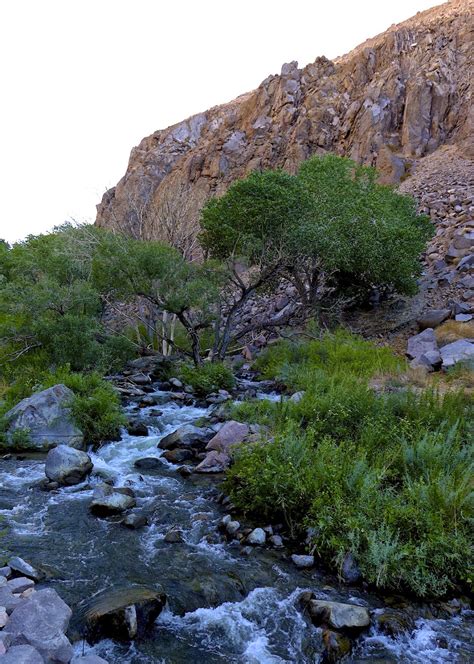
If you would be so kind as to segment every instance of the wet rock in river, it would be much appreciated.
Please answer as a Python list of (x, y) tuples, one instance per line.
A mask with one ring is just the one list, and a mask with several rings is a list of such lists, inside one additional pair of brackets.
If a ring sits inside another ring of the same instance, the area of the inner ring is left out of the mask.
[(66, 664), (70, 662), (73, 654), (72, 646), (65, 635), (69, 622), (72, 613), (70, 609), (53, 589), (48, 588), (37, 591), (27, 599), (22, 600), (20, 604), (12, 613), (5, 629), (9, 638), (9, 649), (6, 653), (11, 652), (11, 646), (28, 644), (37, 650), (42, 656), (46, 662), (54, 662), (60, 664)]
[(135, 506), (136, 502), (132, 490), (125, 488), (115, 488), (103, 483), (94, 490), (90, 509), (93, 514), (97, 516), (107, 516), (121, 513)]
[(126, 527), (130, 529), (135, 530), (145, 526), (148, 524), (148, 519), (147, 515), (141, 512), (134, 512), (127, 514), (124, 518), (121, 523)]
[(163, 540), (167, 543), (180, 543), (184, 542), (183, 533), (180, 529), (176, 528), (173, 528), (167, 532)]
[(166, 596), (163, 591), (142, 586), (133, 586), (125, 588), (121, 588), (103, 592), (93, 598), (88, 604), (84, 612), (84, 616), (88, 640), (94, 643), (103, 638), (111, 638), (123, 641), (129, 641), (137, 637), (141, 637), (153, 626), (154, 622), (164, 607), (166, 600)]
[(132, 436), (149, 436), (148, 427), (142, 422), (133, 421), (128, 424), (127, 430), (128, 434)]
[(188, 449), (182, 449), (176, 448), (171, 450), (167, 450), (163, 453), (163, 457), (169, 462), (173, 464), (179, 464), (192, 459), (194, 455), (192, 451)]
[(94, 654), (87, 654), (89, 655), (77, 656), (72, 659), (70, 664), (109, 664), (106, 660), (101, 657)]
[(134, 467), (143, 470), (155, 470), (163, 468), (163, 461), (158, 457), (146, 457), (141, 459), (137, 459), (134, 463)]
[(350, 654), (352, 648), (350, 639), (344, 635), (325, 628), (322, 635), (324, 646), (323, 661), (330, 664), (340, 661), (344, 657)]
[(337, 630), (350, 629), (362, 629), (370, 626), (370, 618), (369, 611), (364, 607), (356, 605), (315, 599), (309, 601), (308, 610), (313, 622), (317, 625), (325, 624)]
[(377, 626), (380, 631), (394, 638), (404, 633), (413, 631), (415, 627), (414, 620), (405, 612), (400, 610), (385, 608), (376, 612), (375, 621)]
[(212, 430), (202, 428), (191, 425), (185, 425), (180, 427), (160, 440), (157, 447), (167, 450), (174, 449), (178, 447), (195, 447), (203, 449), (205, 445), (209, 440), (213, 434)]
[(73, 485), (82, 482), (91, 471), (93, 467), (91, 459), (85, 452), (72, 448), (66, 445), (59, 445), (48, 452), (45, 464), (45, 473), (48, 479), (52, 482), (56, 482), (60, 485)]

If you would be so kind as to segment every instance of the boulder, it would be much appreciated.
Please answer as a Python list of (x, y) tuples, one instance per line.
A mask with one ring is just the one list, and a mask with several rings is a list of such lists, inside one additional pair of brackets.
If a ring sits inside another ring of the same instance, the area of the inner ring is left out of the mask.
[(21, 558), (17, 556), (15, 556), (8, 561), (8, 567), (15, 572), (27, 577), (35, 581), (40, 580), (41, 575), (39, 571), (35, 569), (32, 565)]
[(80, 449), (84, 448), (84, 440), (82, 432), (77, 428), (72, 419), (69, 406), (74, 395), (72, 391), (62, 384), (59, 384), (37, 393), (19, 402), (16, 406), (6, 413), (5, 417), (9, 424), (8, 431), (9, 446), (13, 446), (11, 434), (16, 431), (28, 430), (28, 439), (27, 447), (35, 450), (46, 451), (60, 444)]
[(127, 428), (127, 431), (130, 436), (149, 436), (148, 427), (142, 422), (130, 422)]
[(65, 635), (71, 615), (71, 610), (53, 589), (47, 588), (36, 592), (22, 602), (12, 613), (5, 629), (9, 637), (10, 646), (29, 644), (39, 652), (47, 663), (52, 662), (60, 664), (66, 664), (70, 662), (73, 654), (72, 646)]
[(82, 482), (91, 471), (93, 466), (90, 456), (84, 452), (62, 444), (48, 451), (45, 464), (45, 473), (48, 479), (61, 485), (73, 485)]
[(197, 473), (221, 473), (228, 469), (231, 460), (229, 454), (218, 452), (214, 450), (208, 453), (203, 461), (196, 466), (195, 471)]
[(473, 343), (467, 339), (461, 339), (446, 345), (441, 348), (440, 351), (442, 362), (442, 368), (447, 369), (462, 361), (474, 360), (474, 343)]
[(370, 625), (370, 615), (368, 609), (357, 605), (314, 599), (309, 602), (308, 609), (313, 622), (317, 625), (325, 624), (334, 629), (338, 630), (351, 629), (362, 629)]
[(213, 432), (207, 429), (201, 428), (191, 425), (184, 425), (162, 438), (158, 444), (158, 448), (167, 450), (179, 447), (196, 447), (203, 448), (213, 433)]
[(0, 656), (0, 660), (1, 664), (45, 664), (45, 661), (41, 654), (35, 648), (30, 645), (20, 645), (9, 648), (5, 655)]
[(393, 638), (395, 638), (405, 633), (412, 632), (415, 628), (415, 624), (413, 620), (406, 612), (389, 608), (385, 608), (376, 612), (375, 619), (376, 624), (379, 630), (384, 633)]
[(144, 457), (146, 458), (137, 459), (134, 463), (134, 467), (143, 470), (154, 470), (163, 468), (163, 461), (158, 457)]
[(180, 543), (184, 542), (183, 534), (181, 530), (178, 528), (173, 528), (167, 532), (163, 540), (167, 543)]
[(84, 611), (84, 618), (86, 626), (87, 638), (92, 644), (103, 638), (112, 638), (121, 641), (129, 641), (137, 637), (141, 637), (153, 626), (154, 622), (164, 607), (166, 600), (166, 596), (163, 591), (140, 586), (132, 586), (124, 588), (119, 588), (98, 594), (89, 602)]
[(9, 578), (11, 574), (11, 569), (8, 565), (6, 566), (0, 567), (0, 577)]
[(292, 554), (291, 559), (297, 568), (302, 569), (307, 569), (313, 567), (315, 561), (313, 555), (306, 555)]
[(0, 587), (0, 605), (5, 611), (8, 615), (12, 613), (19, 605), (24, 599), (17, 597), (13, 594), (11, 589), (7, 585), (3, 585), (5, 586)]
[(434, 328), (438, 326), (443, 322), (448, 319), (451, 315), (451, 309), (431, 309), (423, 314), (417, 321), (418, 326), (421, 332), (422, 331), (428, 328)]
[(109, 664), (106, 660), (101, 657), (94, 654), (89, 654), (81, 656), (77, 656), (72, 659), (70, 664)]
[(169, 463), (176, 464), (180, 464), (193, 458), (193, 452), (189, 449), (184, 449), (177, 448), (170, 450), (166, 450), (163, 454), (163, 458), (167, 460)]
[(249, 425), (232, 420), (225, 423), (220, 429), (212, 438), (206, 446), (206, 450), (212, 451), (211, 450), (227, 454), (230, 454), (231, 447), (244, 441), (246, 437), (250, 434), (250, 430)]
[(121, 523), (126, 527), (130, 529), (135, 530), (145, 526), (148, 524), (148, 518), (146, 514), (141, 512), (134, 512), (127, 514), (124, 518)]
[(35, 586), (35, 582), (29, 578), (23, 577), (12, 578), (9, 582), (8, 580), (7, 586), (12, 593), (17, 593), (19, 594)]
[(94, 490), (90, 507), (91, 512), (97, 516), (106, 516), (119, 514), (135, 506), (136, 502), (132, 490), (121, 488), (114, 488), (107, 484), (101, 484)]
[(406, 353), (409, 359), (416, 359), (429, 352), (438, 350), (436, 339), (432, 328), (427, 328), (421, 333), (411, 337), (408, 340), (407, 349)]

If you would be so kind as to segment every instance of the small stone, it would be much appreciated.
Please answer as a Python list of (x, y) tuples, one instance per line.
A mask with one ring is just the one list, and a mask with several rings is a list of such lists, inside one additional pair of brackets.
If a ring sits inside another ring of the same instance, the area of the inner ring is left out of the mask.
[(227, 533), (232, 536), (236, 534), (240, 528), (240, 522), (231, 520), (226, 523), (225, 528)]
[(130, 422), (127, 428), (127, 431), (130, 436), (140, 437), (149, 435), (148, 428), (143, 422)]
[(308, 569), (314, 566), (315, 559), (313, 555), (308, 555), (292, 554), (291, 559), (297, 568), (302, 569)]
[(181, 389), (183, 388), (183, 384), (180, 380), (175, 377), (171, 378), (168, 381), (171, 386), (177, 389)]
[(164, 541), (167, 543), (180, 543), (184, 542), (183, 535), (182, 531), (176, 528), (174, 528), (169, 531), (165, 534)]
[(458, 322), (468, 322), (472, 320), (474, 315), (465, 313), (460, 313), (455, 316), (455, 320)]
[(247, 536), (246, 541), (247, 543), (253, 545), (264, 545), (266, 540), (266, 535), (265, 531), (261, 528), (256, 528)]
[(147, 517), (144, 513), (133, 512), (126, 515), (124, 519), (122, 520), (122, 524), (126, 527), (134, 530), (138, 529), (147, 525), (148, 521)]
[(5, 567), (0, 567), (0, 577), (3, 577), (8, 579), (11, 575), (11, 568), (8, 566), (3, 566)]
[(282, 537), (279, 535), (272, 535), (269, 539), (269, 543), (275, 548), (283, 548), (284, 544), (283, 543)]
[(4, 627), (7, 623), (8, 619), (8, 615), (6, 611), (6, 607), (0, 606), (0, 629)]

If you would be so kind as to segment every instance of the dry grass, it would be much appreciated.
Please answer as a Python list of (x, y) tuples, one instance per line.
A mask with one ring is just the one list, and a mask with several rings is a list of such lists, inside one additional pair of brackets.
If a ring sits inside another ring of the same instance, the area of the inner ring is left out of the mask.
[(464, 322), (460, 322), (453, 320), (448, 320), (441, 325), (435, 330), (435, 334), (438, 344), (442, 346), (464, 338), (474, 338), (474, 321)]

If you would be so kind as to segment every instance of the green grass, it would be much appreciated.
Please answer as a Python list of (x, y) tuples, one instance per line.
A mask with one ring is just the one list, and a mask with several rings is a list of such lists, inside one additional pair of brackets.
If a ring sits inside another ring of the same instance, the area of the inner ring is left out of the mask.
[(192, 386), (198, 396), (205, 396), (210, 393), (222, 389), (229, 390), (233, 388), (235, 384), (233, 373), (226, 365), (220, 362), (213, 363), (207, 362), (198, 367), (187, 365), (183, 365), (179, 371), (179, 375), (182, 381)]
[(407, 590), (421, 597), (441, 596), (458, 584), (470, 584), (472, 559), (469, 526), (473, 516), (473, 504), (472, 401), (462, 392), (448, 391), (443, 395), (434, 390), (414, 391), (405, 388), (377, 395), (368, 385), (373, 374), (398, 374), (405, 365), (388, 350), (339, 332), (304, 344), (286, 342), (269, 350), (258, 362), (263, 375), (278, 380), (291, 391), (304, 388), (306, 395), (298, 402), (246, 402), (232, 409), (233, 418), (270, 425), (275, 440), (241, 448), (228, 475), (227, 487), (235, 504), (244, 511), (269, 520), (283, 520), (295, 541), (303, 540), (307, 528), (311, 528), (311, 547), (320, 559), (337, 569), (346, 553), (353, 552), (366, 580), (381, 588)]

